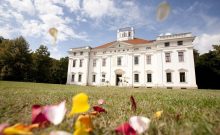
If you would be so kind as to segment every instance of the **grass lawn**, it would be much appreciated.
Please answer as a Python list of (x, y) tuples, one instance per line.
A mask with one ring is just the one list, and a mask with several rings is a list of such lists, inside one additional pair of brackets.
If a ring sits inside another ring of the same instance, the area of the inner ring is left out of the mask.
[[(31, 106), (34, 104), (48, 105), (49, 104), (56, 104), (64, 100), (68, 101), (67, 102), (68, 113), (70, 111), (72, 96), (80, 92), (88, 93), (90, 105), (96, 105), (99, 98), (102, 98), (106, 100), (104, 107), (107, 111), (107, 114), (103, 114), (93, 120), (94, 128), (94, 135), (110, 134), (108, 135), (115, 134), (114, 129), (120, 124), (128, 120), (130, 116), (137, 115), (145, 116), (152, 119), (148, 134), (163, 134), (167, 135), (174, 134), (186, 135), (191, 134), (205, 135), (212, 134), (220, 134), (220, 91), (204, 90), (178, 90), (156, 89), (148, 89), (140, 88), (136, 89), (130, 88), (106, 87), (87, 87), (67, 85), (44, 84), (36, 83), (8, 82), (4, 81), (0, 81), (0, 123), (6, 122), (13, 124), (20, 122), (23, 123), (31, 123)], [(41, 134), (46, 135), (51, 131), (55, 129), (58, 130), (63, 130), (73, 132), (73, 119), (69, 119), (65, 118), (61, 124), (57, 126), (50, 125), (48, 128), (34, 130), (34, 134)], [(133, 95), (137, 103), (137, 112), (132, 112), (130, 108), (130, 96)], [(163, 110), (162, 118), (156, 121), (153, 117), (154, 112)], [(177, 115), (180, 115), (179, 120), (177, 119)]]

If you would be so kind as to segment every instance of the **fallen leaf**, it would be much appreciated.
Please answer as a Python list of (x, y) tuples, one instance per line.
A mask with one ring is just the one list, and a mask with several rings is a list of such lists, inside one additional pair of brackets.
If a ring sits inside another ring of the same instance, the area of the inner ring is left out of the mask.
[(97, 106), (93, 106), (94, 111), (96, 111), (100, 113), (103, 112), (108, 112), (106, 110), (101, 107)]
[(131, 105), (131, 109), (135, 112), (136, 112), (137, 106), (136, 102), (133, 96), (130, 97)]
[(129, 119), (129, 123), (134, 130), (139, 134), (141, 134), (148, 130), (150, 125), (150, 119), (146, 118), (148, 117), (137, 116), (133, 116)]
[(123, 124), (119, 126), (115, 129), (116, 133), (119, 133), (123, 135), (137, 135), (136, 131), (134, 130), (128, 122), (127, 122), (123, 123)]

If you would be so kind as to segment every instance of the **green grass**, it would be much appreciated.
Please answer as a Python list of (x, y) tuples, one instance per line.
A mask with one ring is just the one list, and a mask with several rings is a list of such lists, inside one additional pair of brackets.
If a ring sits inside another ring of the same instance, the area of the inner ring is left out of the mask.
[[(13, 124), (20, 122), (29, 124), (31, 121), (31, 106), (34, 104), (48, 105), (46, 104), (55, 104), (65, 100), (67, 101), (67, 107), (70, 112), (72, 96), (80, 92), (86, 92), (89, 96), (89, 101), (91, 106), (97, 104), (97, 100), (100, 98), (106, 99), (106, 103), (104, 106), (108, 113), (96, 118), (93, 120), (94, 126), (94, 135), (110, 134), (114, 134), (114, 129), (120, 124), (128, 120), (130, 116), (137, 115), (146, 116), (152, 120), (148, 134), (163, 134), (167, 135), (174, 134), (178, 134), (182, 135), (193, 134), (203, 135), (220, 134), (220, 91), (204, 90), (178, 90), (156, 89), (148, 89), (140, 88), (136, 89), (130, 88), (104, 87), (87, 87), (68, 85), (42, 84), (38, 83), (8, 82), (4, 81), (0, 81), (0, 123), (6, 122)], [(73, 119), (69, 119), (65, 118), (61, 124), (57, 126), (50, 125), (48, 128), (34, 130), (34, 134), (46, 134), (55, 129), (73, 132)], [(130, 97), (132, 94), (135, 98), (137, 103), (137, 112), (132, 112), (130, 108)], [(161, 119), (157, 120), (153, 119), (153, 114), (160, 110), (164, 110)], [(180, 118), (178, 121), (176, 116), (180, 113)]]

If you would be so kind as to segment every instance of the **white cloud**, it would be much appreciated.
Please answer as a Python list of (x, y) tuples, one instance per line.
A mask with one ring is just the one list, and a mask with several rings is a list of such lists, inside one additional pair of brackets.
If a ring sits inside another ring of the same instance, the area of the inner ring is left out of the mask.
[(15, 32), (15, 28), (14, 30), (10, 25), (6, 24), (4, 27), (0, 27), (0, 36), (3, 36), (5, 38), (12, 38), (12, 34)]
[(200, 52), (201, 54), (209, 52), (209, 50), (210, 50), (214, 49), (212, 47), (212, 45), (219, 44), (220, 44), (220, 34), (215, 34), (211, 35), (207, 34), (202, 34), (201, 36), (197, 37), (196, 38), (193, 43), (195, 46), (195, 48), (199, 50), (199, 54)]
[(84, 0), (83, 3), (83, 10), (85, 13), (87, 15), (92, 18), (99, 18), (104, 16), (108, 16), (115, 12), (115, 8), (114, 1), (110, 0)]
[(64, 14), (63, 11), (62, 7), (60, 7), (56, 5), (51, 1), (44, 2), (46, 1), (44, 0), (35, 0), (34, 4), (36, 8), (37, 11), (41, 14), (49, 14), (58, 15), (62, 15)]
[(33, 15), (35, 12), (33, 2), (30, 0), (8, 0), (9, 4), (10, 2), (11, 7), (15, 9), (16, 11), (20, 12), (24, 12), (28, 14)]

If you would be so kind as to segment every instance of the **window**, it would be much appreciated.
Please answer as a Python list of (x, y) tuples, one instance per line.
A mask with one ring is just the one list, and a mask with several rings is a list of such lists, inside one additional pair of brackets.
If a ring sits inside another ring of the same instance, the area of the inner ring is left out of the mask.
[(96, 59), (94, 59), (93, 62), (93, 67), (96, 67)]
[(121, 66), (121, 57), (117, 57), (117, 65), (120, 66)]
[(178, 40), (177, 45), (183, 45), (183, 41), (179, 41)]
[(80, 55), (83, 55), (83, 52), (80, 52)]
[(73, 55), (76, 56), (76, 52), (74, 52)]
[(147, 55), (147, 64), (151, 64), (151, 55)]
[(153, 74), (149, 73), (147, 75), (147, 82), (152, 82), (152, 75)]
[(131, 32), (128, 32), (128, 36), (130, 37), (131, 36)]
[(74, 82), (75, 80), (75, 74), (72, 74), (72, 78), (71, 81)]
[(166, 73), (167, 82), (172, 82), (172, 78), (171, 73)]
[(98, 54), (96, 53), (98, 52), (94, 52), (94, 55)]
[(92, 80), (92, 82), (96, 82), (96, 75), (93, 75)]
[(105, 82), (105, 74), (102, 74), (102, 82)]
[(146, 47), (146, 51), (147, 50), (151, 49), (151, 47)]
[(135, 56), (134, 59), (134, 64), (137, 65), (139, 64), (139, 56)]
[(179, 63), (180, 62), (184, 62), (184, 52), (178, 52)]
[(76, 67), (76, 60), (73, 60), (73, 67)]
[(83, 61), (83, 59), (80, 59), (80, 65), (78, 66), (82, 67)]
[(82, 78), (82, 75), (80, 73), (78, 77), (78, 82), (81, 82)]
[(171, 62), (171, 57), (170, 53), (165, 53), (165, 61), (167, 62)]
[(139, 82), (139, 74), (134, 74), (134, 82)]
[(102, 66), (105, 67), (106, 65), (106, 59), (104, 59), (106, 58), (102, 59)]
[(165, 47), (169, 47), (170, 45), (170, 43), (168, 42), (166, 42), (164, 43)]
[(139, 48), (134, 48), (135, 51), (139, 50)]
[(102, 53), (105, 54), (107, 52), (105, 51)]
[(180, 72), (180, 82), (186, 82), (185, 76), (185, 72)]

